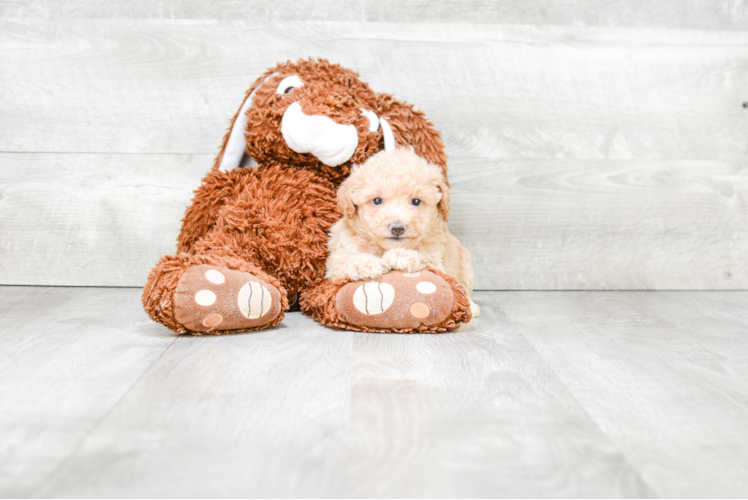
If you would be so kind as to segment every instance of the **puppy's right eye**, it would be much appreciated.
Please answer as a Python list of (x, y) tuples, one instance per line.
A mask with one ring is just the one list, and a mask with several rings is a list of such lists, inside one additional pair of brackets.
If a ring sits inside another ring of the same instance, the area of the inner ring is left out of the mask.
[(381, 205), (383, 202), (384, 201), (380, 198), (376, 198), (371, 202), (375, 205)]

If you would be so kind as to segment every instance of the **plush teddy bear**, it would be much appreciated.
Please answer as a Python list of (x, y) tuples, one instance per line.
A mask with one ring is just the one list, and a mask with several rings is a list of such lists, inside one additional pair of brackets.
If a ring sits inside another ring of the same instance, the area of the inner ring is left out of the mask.
[[(179, 333), (218, 334), (264, 329), (281, 322), (285, 310), (300, 309), (326, 325), (352, 330), (390, 332), (438, 332), (454, 329), (471, 318), (468, 296), (454, 279), (432, 268), (410, 275), (394, 270), (371, 282), (324, 279), (329, 229), (341, 217), (336, 205), (336, 189), (354, 166), (381, 150), (409, 144), (419, 156), (447, 170), (441, 137), (421, 112), (389, 95), (375, 93), (352, 71), (324, 60), (309, 60), (282, 63), (267, 71), (251, 86), (225, 137), (212, 170), (205, 177), (186, 213), (178, 240), (177, 254), (163, 257), (149, 274), (141, 301), (149, 317)], [(428, 294), (419, 293), (416, 284), (429, 281)]]

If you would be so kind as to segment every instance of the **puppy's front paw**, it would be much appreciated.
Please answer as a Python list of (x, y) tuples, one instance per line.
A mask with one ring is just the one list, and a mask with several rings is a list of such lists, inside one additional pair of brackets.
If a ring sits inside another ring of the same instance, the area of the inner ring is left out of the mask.
[(343, 271), (351, 280), (355, 281), (371, 279), (378, 277), (389, 271), (389, 267), (383, 259), (370, 255), (360, 255), (349, 260), (344, 267)]
[(400, 270), (407, 273), (411, 273), (419, 271), (426, 266), (421, 262), (420, 256), (416, 250), (396, 248), (386, 252), (383, 256), (384, 261), (392, 270)]

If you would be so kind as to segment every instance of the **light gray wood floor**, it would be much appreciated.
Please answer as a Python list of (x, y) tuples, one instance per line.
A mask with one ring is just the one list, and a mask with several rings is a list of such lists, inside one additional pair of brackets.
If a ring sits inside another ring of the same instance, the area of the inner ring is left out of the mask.
[(167, 496), (441, 497), (530, 496), (630, 497), (635, 496), (695, 497), (699, 496), (746, 497), (748, 486), (748, 292), (477, 292), (484, 315), (455, 333), (434, 336), (363, 334), (330, 330), (295, 312), (281, 325), (265, 332), (217, 337), (178, 337), (145, 317), (139, 302), (140, 289), (106, 288), (0, 287), (0, 496)]

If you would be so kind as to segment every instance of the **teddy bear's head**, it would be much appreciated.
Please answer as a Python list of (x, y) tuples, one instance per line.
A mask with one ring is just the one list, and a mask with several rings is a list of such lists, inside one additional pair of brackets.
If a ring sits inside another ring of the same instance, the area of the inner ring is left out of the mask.
[(269, 162), (295, 165), (316, 170), (338, 183), (348, 176), (352, 165), (362, 163), (382, 149), (392, 150), (397, 145), (411, 145), (420, 156), (442, 167), (446, 175), (446, 158), (439, 134), (421, 112), (387, 94), (377, 94), (353, 71), (321, 59), (317, 60), (310, 59), (283, 63), (269, 70), (256, 81), (248, 91), (243, 104), (224, 139), (222, 149), (214, 167), (226, 171), (246, 165), (252, 160), (260, 164)]

